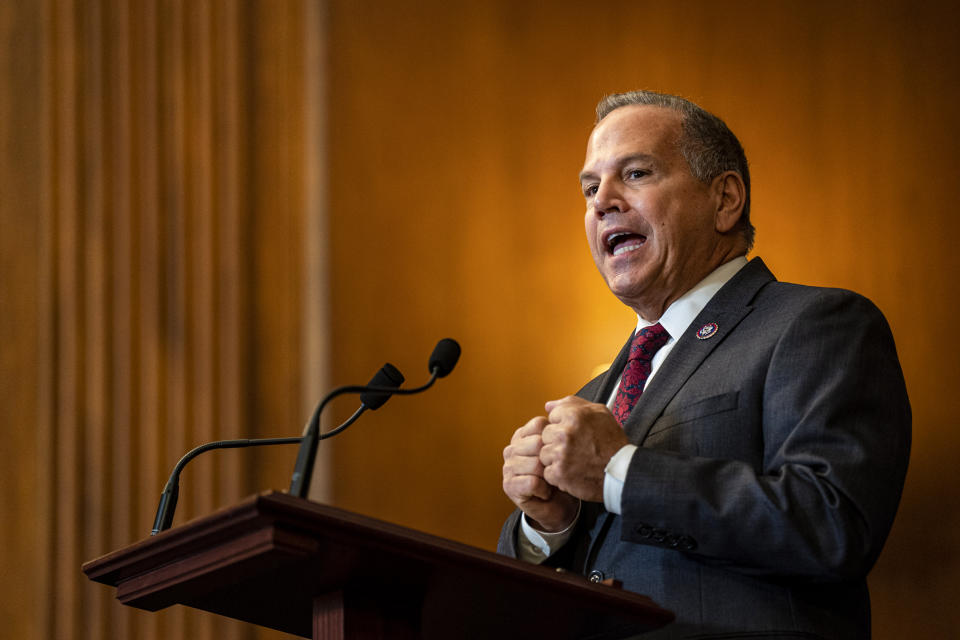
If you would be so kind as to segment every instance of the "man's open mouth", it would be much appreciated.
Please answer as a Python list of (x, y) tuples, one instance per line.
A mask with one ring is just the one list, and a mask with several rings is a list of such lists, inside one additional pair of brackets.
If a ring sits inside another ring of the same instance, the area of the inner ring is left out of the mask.
[(646, 236), (639, 234), (628, 232), (618, 232), (610, 235), (606, 241), (607, 250), (611, 255), (616, 256), (639, 249), (646, 242)]

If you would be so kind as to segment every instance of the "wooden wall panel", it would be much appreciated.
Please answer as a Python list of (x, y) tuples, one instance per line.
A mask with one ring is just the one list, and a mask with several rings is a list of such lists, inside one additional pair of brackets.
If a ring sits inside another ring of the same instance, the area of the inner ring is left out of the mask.
[[(322, 345), (324, 293), (312, 270), (323, 262), (321, 242), (304, 240), (305, 231), (323, 232), (323, 190), (306, 171), (322, 172), (324, 156), (316, 129), (324, 108), (309, 83), (322, 82), (322, 13), (304, 1), (262, 2), (158, 0), (130, 3), (122, 0), (5, 2), (0, 9), (0, 141), (0, 215), (2, 219), (2, 420), (1, 448), (16, 464), (3, 466), (0, 606), (5, 632), (19, 638), (278, 638), (284, 636), (179, 608), (152, 615), (118, 606), (109, 589), (86, 581), (79, 564), (148, 535), (160, 492), (173, 465), (189, 448), (212, 439), (298, 433), (317, 391), (301, 386), (301, 379), (323, 380), (323, 363), (303, 345)], [(201, 457), (185, 471), (176, 523), (214, 510), (256, 490), (287, 486), (295, 450), (226, 452)]]
[(915, 412), (915, 445), (904, 501), (887, 549), (871, 577), (876, 638), (947, 637), (960, 625), (955, 606), (960, 569), (955, 556), (959, 493), (948, 466), (960, 453), (955, 423), (960, 348), (952, 338), (960, 265), (951, 241), (958, 233), (951, 155), (960, 130), (953, 114), (958, 97), (958, 12), (947, 2), (798, 3), (526, 2), (330, 1), (330, 154), (332, 378), (335, 383), (364, 381), (384, 359), (394, 360), (413, 382), (425, 374), (424, 361), (435, 340), (449, 334), (463, 342), (463, 357), (456, 371), (419, 399), (397, 398), (328, 445), (333, 454), (336, 504), (492, 549), (509, 504), (500, 492), (500, 452), (514, 429), (541, 410), (543, 401), (574, 391), (619, 347), (635, 323), (598, 278), (582, 237), (582, 202), (575, 184), (596, 101), (607, 92), (643, 87), (680, 93), (721, 114), (742, 139), (753, 167), (757, 251), (782, 279), (857, 289), (877, 301), (894, 328)]
[[(35, 185), (44, 173), (38, 155), (31, 150), (43, 139), (43, 133), (31, 127), (42, 104), (34, 83), (39, 71), (36, 39), (27, 36), (18, 26), (37, 18), (37, 7), (29, 3), (0, 3), (0, 77), (3, 81), (0, 93), (0, 342), (0, 450), (5, 461), (0, 466), (0, 580), (20, 582), (0, 592), (0, 620), (4, 620), (4, 634), (21, 638), (47, 638), (39, 617), (40, 587), (50, 587), (48, 562), (37, 562), (43, 556), (39, 541), (49, 535), (50, 524), (44, 519), (29, 516), (40, 510), (48, 514), (53, 507), (46, 498), (51, 479), (47, 473), (38, 473), (35, 463), (39, 447), (50, 447), (49, 411), (40, 412), (37, 402), (37, 379), (45, 373), (36, 364), (44, 359), (48, 346), (41, 347), (36, 309), (48, 296), (38, 285), (43, 276), (36, 267), (39, 238), (45, 233), (35, 216), (43, 200)], [(22, 97), (12, 101), (11, 94)]]

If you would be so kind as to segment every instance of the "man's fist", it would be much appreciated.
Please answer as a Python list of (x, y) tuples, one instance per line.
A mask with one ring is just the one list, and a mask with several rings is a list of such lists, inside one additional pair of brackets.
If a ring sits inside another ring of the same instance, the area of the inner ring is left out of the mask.
[(583, 500), (603, 502), (604, 469), (610, 460), (628, 441), (621, 427), (605, 405), (590, 402), (575, 396), (570, 396), (546, 403), (547, 423), (540, 431), (539, 461), (543, 467), (542, 476), (546, 483)]
[(576, 516), (578, 505), (578, 500), (548, 483), (544, 477), (544, 467), (540, 459), (543, 443), (540, 435), (548, 424), (547, 418), (540, 416), (532, 419), (514, 433), (510, 443), (504, 450), (503, 481), (504, 492), (525, 514), (535, 528), (549, 532), (561, 531), (571, 524)]

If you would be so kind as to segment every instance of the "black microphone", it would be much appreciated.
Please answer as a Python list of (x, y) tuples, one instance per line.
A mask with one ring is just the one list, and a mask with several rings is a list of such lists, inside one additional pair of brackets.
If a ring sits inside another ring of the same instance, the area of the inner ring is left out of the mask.
[(361, 405), (354, 414), (343, 423), (334, 429), (319, 435), (318, 440), (329, 438), (340, 433), (355, 422), (366, 409), (375, 410), (382, 406), (405, 380), (404, 376), (395, 366), (388, 362), (377, 372), (367, 385), (362, 388), (367, 390), (360, 393)]
[[(224, 440), (207, 443), (196, 447), (183, 456), (174, 468), (162, 493), (151, 534), (155, 535), (171, 526), (179, 496), (179, 478), (183, 469), (188, 462), (205, 451), (220, 448), (240, 448), (252, 446), (302, 443), (303, 437), (248, 439)], [(375, 410), (382, 406), (392, 395), (391, 390), (396, 389), (404, 382), (404, 375), (393, 365), (387, 362), (373, 377), (365, 389), (372, 389), (361, 394), (361, 407), (345, 422), (336, 428), (320, 436), (321, 439), (340, 433), (358, 419), (361, 414), (367, 409)]]
[[(404, 376), (395, 366), (388, 362), (377, 372), (367, 385), (369, 387), (375, 387), (379, 386), (384, 387), (399, 388), (405, 380)], [(360, 394), (361, 403), (368, 409), (375, 410), (381, 407), (391, 397), (392, 393), (379, 393), (371, 391), (367, 391)]]
[(206, 451), (219, 448), (240, 448), (252, 446), (301, 443), (302, 437), (288, 437), (286, 438), (247, 439), (226, 440), (211, 442), (196, 447), (183, 456), (174, 468), (162, 493), (151, 534), (154, 535), (171, 527), (178, 500), (179, 492), (179, 478), (183, 469), (188, 462), (200, 454)]
[(428, 364), (428, 369), (432, 373), (436, 370), (436, 375), (440, 378), (445, 377), (452, 371), (458, 360), (461, 352), (459, 344), (454, 340), (446, 337), (438, 342), (431, 355)]
[(427, 383), (419, 387), (408, 389), (380, 386), (345, 386), (334, 389), (323, 398), (313, 413), (306, 432), (302, 440), (290, 485), (289, 494), (297, 497), (306, 498), (309, 482), (313, 469), (319, 440), (338, 434), (356, 418), (348, 419), (348, 423), (323, 434), (319, 433), (320, 415), (327, 404), (338, 396), (346, 393), (411, 395), (423, 392), (431, 387), (438, 378), (447, 376), (457, 363), (461, 350), (459, 344), (453, 339), (447, 338), (438, 342), (429, 359), (428, 366), (431, 376)]

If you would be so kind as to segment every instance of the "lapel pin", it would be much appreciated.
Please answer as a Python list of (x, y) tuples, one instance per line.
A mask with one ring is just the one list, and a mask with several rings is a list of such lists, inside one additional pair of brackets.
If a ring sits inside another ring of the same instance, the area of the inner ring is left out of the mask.
[(714, 336), (718, 330), (718, 325), (712, 322), (702, 326), (696, 333), (696, 337), (701, 340), (705, 340), (710, 338)]

